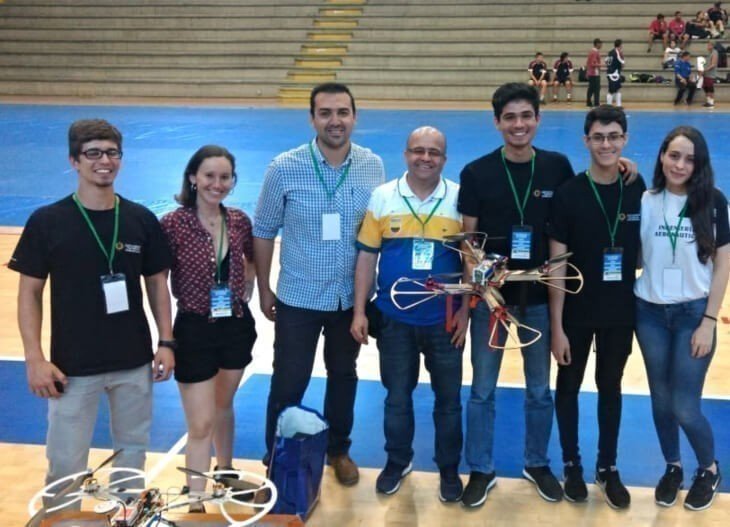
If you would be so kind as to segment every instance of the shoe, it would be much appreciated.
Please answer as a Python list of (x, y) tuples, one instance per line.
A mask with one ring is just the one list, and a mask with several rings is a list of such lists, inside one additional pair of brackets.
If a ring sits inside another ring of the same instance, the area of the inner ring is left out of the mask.
[(647, 53), (650, 53), (651, 51), (651, 47), (647, 48)]
[(609, 506), (615, 509), (625, 509), (629, 507), (631, 500), (629, 492), (620, 480), (619, 473), (615, 466), (605, 469), (598, 469), (596, 472), (595, 481), (604, 494), (605, 499)]
[(327, 457), (328, 465), (330, 465), (334, 470), (337, 481), (344, 486), (352, 486), (358, 483), (359, 479), (359, 471), (357, 466), (353, 461), (347, 453)]
[(583, 502), (587, 499), (588, 491), (583, 476), (583, 467), (579, 464), (572, 464), (564, 466), (564, 495), (567, 500), (574, 503)]
[(522, 475), (536, 486), (537, 491), (540, 496), (547, 501), (552, 502), (557, 502), (561, 500), (563, 496), (563, 490), (558, 481), (551, 471), (549, 466), (544, 466), (540, 467), (524, 467)]
[(558, 102), (558, 97), (559, 96), (555, 95), (553, 97), (553, 102)]
[(497, 483), (495, 471), (488, 474), (474, 471), (470, 475), (468, 483), (462, 495), (462, 504), (466, 507), (472, 508), (481, 506), (486, 501), (488, 493)]
[(715, 106), (714, 105), (713, 103), (709, 103), (707, 102), (703, 104), (703, 107), (711, 108)]
[(683, 486), (683, 471), (681, 467), (673, 464), (667, 464), (665, 472), (659, 481), (655, 489), (655, 504), (666, 507), (672, 507), (676, 502), (678, 492)]
[(719, 487), (721, 476), (719, 466), (716, 461), (717, 473), (715, 474), (705, 469), (697, 469), (693, 478), (693, 482), (685, 498), (684, 507), (690, 510), (697, 511), (705, 510), (711, 506)]
[(464, 487), (458, 472), (458, 466), (454, 465), (446, 467), (440, 469), (440, 490), (439, 497), (442, 502), (457, 502), (462, 498)]
[(389, 461), (388, 460), (385, 467), (378, 476), (376, 482), (376, 492), (388, 495), (392, 495), (399, 490), (403, 478), (409, 474), (412, 470), (412, 462), (405, 466)]

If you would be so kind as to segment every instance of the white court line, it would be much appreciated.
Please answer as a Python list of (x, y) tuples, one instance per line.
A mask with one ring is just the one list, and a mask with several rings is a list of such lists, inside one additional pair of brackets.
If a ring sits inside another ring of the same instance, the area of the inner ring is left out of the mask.
[(0, 356), (0, 361), (8, 361), (23, 362), (25, 361), (24, 357), (12, 356)]

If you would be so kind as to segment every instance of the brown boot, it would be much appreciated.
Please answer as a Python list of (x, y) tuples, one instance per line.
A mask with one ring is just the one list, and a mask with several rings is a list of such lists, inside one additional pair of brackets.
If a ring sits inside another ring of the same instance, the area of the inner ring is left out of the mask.
[(339, 483), (345, 486), (352, 486), (358, 483), (359, 479), (359, 471), (357, 466), (348, 454), (342, 454), (340, 455), (328, 456), (327, 460), (329, 465), (334, 469), (335, 475)]

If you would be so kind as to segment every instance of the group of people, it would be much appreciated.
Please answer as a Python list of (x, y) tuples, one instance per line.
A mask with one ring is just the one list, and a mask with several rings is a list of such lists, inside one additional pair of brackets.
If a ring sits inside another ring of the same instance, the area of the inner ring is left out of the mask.
[[(287, 406), (299, 404), (310, 380), (319, 334), (323, 334), (327, 380), (323, 412), (330, 426), (327, 459), (342, 486), (357, 484), (360, 471), (349, 455), (357, 380), (356, 363), (361, 344), (376, 336), (383, 385), (386, 464), (376, 480), (377, 493), (394, 494), (412, 468), (414, 428), (413, 396), (422, 353), (434, 393), (434, 460), (440, 472), (439, 499), (473, 508), (482, 505), (497, 482), (494, 453), (495, 393), (503, 352), (490, 338), (490, 310), (483, 301), (472, 307), (466, 298), (448, 321), (443, 303), (434, 300), (403, 311), (392, 302), (391, 285), (401, 277), (421, 278), (443, 273), (470, 275), (471, 265), (441, 243), (445, 236), (467, 231), (488, 233), (487, 251), (508, 256), (511, 269), (529, 269), (566, 250), (584, 275), (585, 285), (577, 296), (529, 282), (507, 283), (501, 290), (506, 305), (523, 323), (542, 332), (542, 338), (521, 348), (526, 381), (524, 475), (547, 502), (587, 500), (578, 439), (578, 394), (594, 338), (598, 390), (599, 440), (595, 479), (612, 508), (628, 508), (631, 498), (617, 471), (617, 443), (621, 414), (621, 379), (635, 330), (647, 366), (655, 425), (667, 467), (654, 493), (658, 505), (673, 506), (684, 480), (678, 444), (680, 427), (688, 437), (699, 463), (684, 506), (695, 511), (710, 507), (720, 481), (711, 426), (700, 410), (702, 383), (715, 351), (715, 326), (730, 270), (727, 201), (715, 187), (707, 146), (699, 130), (676, 127), (661, 144), (650, 191), (621, 152), (629, 138), (623, 110), (605, 105), (590, 109), (584, 123), (584, 143), (591, 157), (590, 168), (576, 175), (567, 156), (532, 145), (540, 123), (540, 96), (535, 88), (519, 82), (502, 85), (493, 95), (494, 122), (504, 144), (462, 168), (459, 184), (442, 176), (447, 159), (447, 137), (429, 125), (412, 130), (405, 143), (403, 175), (386, 182), (381, 157), (350, 140), (357, 117), (354, 97), (345, 85), (330, 82), (313, 88), (309, 100), (314, 139), (276, 157), (268, 166), (253, 222), (243, 212), (222, 204), (237, 181), (234, 155), (221, 146), (203, 146), (188, 162), (177, 199), (181, 207), (158, 220), (151, 212), (114, 192), (123, 152), (121, 132), (104, 120), (81, 120), (69, 129), (69, 159), (79, 178), (74, 194), (32, 213), (8, 267), (20, 273), (18, 311), (30, 389), (48, 401), (47, 481), (85, 469), (99, 398), (108, 394), (114, 449), (124, 448), (116, 465), (143, 468), (150, 431), (152, 382), (177, 378), (188, 427), (187, 467), (207, 471), (213, 445), (219, 469), (231, 469), (234, 422), (232, 400), (257, 335), (248, 305), (256, 279), (262, 313), (274, 323), (273, 370), (267, 405), (264, 463), (270, 460), (278, 414)], [(461, 399), (463, 343), (470, 330), (473, 377), (463, 432)], [(563, 487), (552, 472), (547, 452), (555, 410), (563, 453)], [(48, 276), (51, 280), (51, 360), (41, 348), (42, 298)], [(155, 354), (142, 305), (141, 277), (160, 336)], [(281, 238), (279, 279), (274, 293), (271, 271), (276, 236)], [(551, 350), (559, 368), (555, 407), (549, 386)], [(168, 271), (179, 310), (173, 326), (167, 283)], [(465, 487), (457, 470), (463, 453), (470, 473)], [(191, 493), (204, 489), (201, 480), (189, 480)], [(644, 272), (634, 282), (639, 254)]]
[(692, 105), (695, 92), (699, 87), (704, 91), (706, 100), (702, 107), (713, 108), (715, 104), (714, 95), (715, 78), (717, 74), (719, 62), (719, 55), (718, 51), (712, 42), (708, 41), (706, 45), (707, 49), (707, 57), (700, 57), (696, 74), (693, 70), (690, 51), (686, 49), (680, 52), (678, 57), (673, 63), (675, 85), (677, 89), (673, 105), (679, 105), (683, 100), (686, 105)]
[(716, 2), (706, 10), (697, 11), (694, 19), (685, 22), (680, 11), (675, 11), (673, 18), (668, 23), (660, 12), (651, 22), (648, 29), (648, 42), (647, 53), (651, 52), (654, 41), (661, 40), (664, 48), (668, 47), (670, 42), (674, 41), (683, 50), (692, 39), (719, 38), (723, 36), (728, 22), (728, 13), (722, 6), (722, 2)]
[(537, 52), (533, 61), (528, 64), (528, 84), (535, 86), (539, 91), (541, 104), (546, 103), (545, 99), (549, 86), (552, 86), (552, 98), (553, 102), (557, 102), (561, 85), (565, 90), (566, 101), (570, 102), (572, 99), (572, 89), (573, 85), (572, 74), (574, 68), (568, 52), (562, 52), (552, 65), (552, 82), (550, 71), (541, 52)]

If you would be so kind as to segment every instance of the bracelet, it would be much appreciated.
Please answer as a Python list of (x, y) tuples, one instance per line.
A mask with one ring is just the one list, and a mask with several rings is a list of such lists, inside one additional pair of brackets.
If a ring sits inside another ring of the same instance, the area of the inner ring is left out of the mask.
[(158, 347), (165, 347), (170, 349), (174, 351), (177, 350), (177, 342), (174, 340), (159, 340), (158, 343)]
[(718, 320), (717, 318), (712, 316), (705, 313), (704, 315), (703, 313), (703, 318), (706, 318), (711, 320), (715, 322), (719, 321)]

